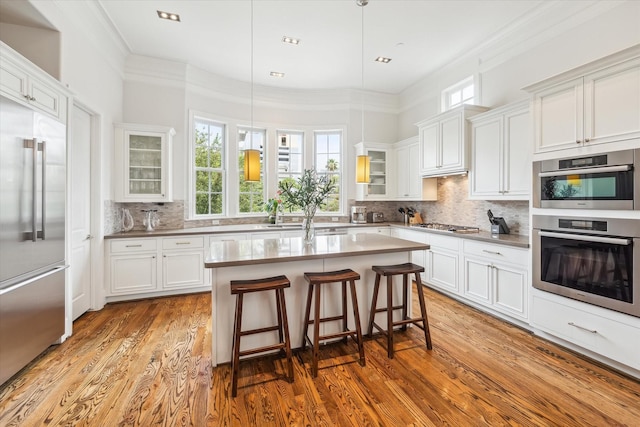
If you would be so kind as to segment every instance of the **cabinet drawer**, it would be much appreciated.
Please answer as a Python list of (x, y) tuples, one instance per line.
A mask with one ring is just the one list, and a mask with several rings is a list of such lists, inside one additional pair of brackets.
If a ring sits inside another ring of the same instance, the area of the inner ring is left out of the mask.
[(432, 248), (442, 249), (446, 249), (454, 251), (459, 251), (459, 244), (461, 239), (454, 237), (443, 236), (434, 234), (430, 234), (429, 238), (429, 242)]
[(640, 360), (637, 347), (640, 340), (640, 327), (635, 327), (629, 324), (611, 319), (577, 308), (542, 298), (536, 295), (533, 299), (533, 308), (532, 325), (544, 331), (636, 369), (640, 368)]
[(184, 236), (186, 237), (168, 238), (164, 238), (162, 241), (162, 247), (164, 250), (171, 249), (179, 249), (200, 248), (204, 248), (204, 237), (200, 236), (196, 237), (192, 237)]
[(464, 253), (483, 257), (484, 259), (496, 262), (507, 262), (513, 264), (524, 266), (528, 264), (529, 251), (525, 249), (521, 249), (500, 245), (493, 245), (470, 240), (464, 240), (463, 245)]
[(155, 251), (157, 248), (157, 243), (155, 239), (123, 239), (119, 240), (111, 240), (111, 253), (136, 252), (151, 251)]

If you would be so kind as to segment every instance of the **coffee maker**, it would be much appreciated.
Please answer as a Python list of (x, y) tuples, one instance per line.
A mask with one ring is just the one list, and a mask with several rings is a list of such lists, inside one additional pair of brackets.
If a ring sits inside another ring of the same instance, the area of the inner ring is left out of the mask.
[(367, 222), (366, 220), (367, 218), (366, 207), (364, 206), (352, 206), (351, 209), (351, 223), (359, 224), (363, 224)]

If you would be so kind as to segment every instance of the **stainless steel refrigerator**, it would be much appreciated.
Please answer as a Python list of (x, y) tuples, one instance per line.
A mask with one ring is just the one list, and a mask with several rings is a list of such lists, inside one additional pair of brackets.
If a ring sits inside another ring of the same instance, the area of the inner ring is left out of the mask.
[(0, 385), (63, 336), (65, 327), (65, 242), (66, 132), (65, 124), (4, 97), (0, 96), (0, 343)]

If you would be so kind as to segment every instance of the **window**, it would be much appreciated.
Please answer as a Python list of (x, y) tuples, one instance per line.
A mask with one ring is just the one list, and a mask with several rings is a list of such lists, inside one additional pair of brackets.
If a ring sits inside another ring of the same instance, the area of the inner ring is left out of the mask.
[[(251, 213), (259, 213), (263, 212), (265, 199), (264, 192), (264, 150), (266, 143), (266, 130), (251, 130), (247, 128), (238, 128), (238, 178), (239, 182), (238, 205), (238, 212), (242, 214)], [(260, 151), (260, 182), (246, 182), (244, 179), (244, 149), (255, 149)]]
[(278, 155), (278, 182), (290, 179), (297, 181), (303, 173), (303, 156), (304, 132), (277, 131)]
[(471, 76), (446, 89), (442, 93), (442, 110), (443, 112), (464, 104), (473, 104), (475, 100), (474, 77)]
[(327, 198), (326, 205), (320, 212), (340, 212), (340, 204), (341, 172), (340, 168), (342, 141), (342, 132), (338, 131), (319, 131), (314, 134), (315, 155), (314, 164), (318, 175), (327, 175), (335, 183), (335, 189)]
[(220, 215), (225, 213), (224, 198), (225, 180), (224, 157), (225, 138), (226, 132), (225, 125), (194, 116), (194, 168), (195, 196), (192, 201), (194, 217), (203, 216)]

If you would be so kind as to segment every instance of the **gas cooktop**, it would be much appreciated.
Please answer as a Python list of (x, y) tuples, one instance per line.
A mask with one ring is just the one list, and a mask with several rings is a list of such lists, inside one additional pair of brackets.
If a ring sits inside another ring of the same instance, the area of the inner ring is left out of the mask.
[(418, 223), (416, 224), (412, 224), (413, 227), (417, 227), (436, 230), (457, 233), (478, 233), (480, 228), (475, 227), (456, 225), (437, 223)]

